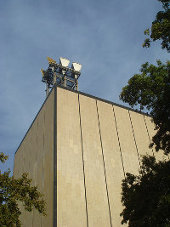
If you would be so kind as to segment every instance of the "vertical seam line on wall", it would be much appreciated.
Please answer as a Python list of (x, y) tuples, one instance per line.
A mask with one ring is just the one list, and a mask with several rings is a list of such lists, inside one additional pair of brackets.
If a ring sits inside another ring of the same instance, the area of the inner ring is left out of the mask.
[(53, 184), (53, 227), (57, 227), (57, 98), (56, 83), (54, 86), (54, 138), (52, 139), (54, 139), (53, 143), (54, 141), (53, 156), (54, 173)]
[(44, 120), (43, 133), (43, 150), (44, 148), (45, 139), (44, 141), (45, 134), (44, 136), (45, 132), (45, 120), (46, 122), (45, 116), (45, 112), (44, 110), (44, 115), (43, 122)]
[(84, 153), (83, 142), (82, 127), (81, 115), (80, 104), (79, 93), (78, 95), (78, 99), (79, 111), (80, 127), (81, 142), (82, 158), (83, 173), (84, 185), (85, 199), (86, 211), (87, 223), (87, 227), (89, 226), (88, 213), (87, 198), (86, 183), (85, 173), (84, 158)]
[(112, 104), (113, 113), (115, 122), (116, 130), (118, 141), (120, 153), (122, 166), (124, 175), (124, 178), (126, 178), (125, 170), (123, 162), (123, 156), (121, 147), (119, 135), (118, 131), (117, 122), (115, 111), (113, 106)]
[(139, 166), (141, 169), (141, 164), (139, 151), (136, 140), (135, 135), (135, 133), (132, 121), (131, 116), (129, 111), (128, 109), (128, 113), (131, 125), (132, 129), (132, 132), (133, 136), (136, 149), (138, 158)]
[(101, 135), (101, 129), (100, 122), (99, 113), (97, 101), (96, 99), (97, 116), (98, 118), (98, 125), (100, 140), (101, 147), (102, 153), (103, 163), (104, 171), (104, 175), (105, 181), (106, 191), (108, 203), (109, 212), (110, 222), (110, 226), (112, 227), (112, 218), (111, 213), (110, 202), (108, 190), (107, 181), (106, 167), (104, 153), (103, 145)]
[[(147, 125), (146, 120), (144, 115), (143, 118), (144, 116), (144, 121), (147, 133), (149, 138), (149, 142), (151, 143), (151, 139)], [(152, 149), (153, 156), (155, 156), (153, 149), (154, 148), (150, 148)]]
[[(43, 153), (44, 151), (44, 145), (45, 141), (44, 140), (45, 126), (45, 111), (44, 109), (43, 116), (43, 131), (42, 129), (43, 133)], [(42, 186), (44, 192), (44, 155), (42, 155), (42, 181), (43, 185)], [(41, 216), (41, 227), (43, 226), (43, 216)]]
[(34, 211), (32, 211), (32, 227), (33, 227), (33, 226), (34, 222), (33, 224), (34, 218)]

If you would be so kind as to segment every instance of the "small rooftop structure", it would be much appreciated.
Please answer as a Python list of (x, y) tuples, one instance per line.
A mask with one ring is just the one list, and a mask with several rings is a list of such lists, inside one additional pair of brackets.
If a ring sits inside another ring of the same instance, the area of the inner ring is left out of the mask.
[(60, 57), (59, 59), (59, 63), (56, 63), (56, 61), (49, 57), (47, 57), (47, 58), (49, 65), (47, 69), (48, 70), (45, 70), (41, 69), (42, 75), (42, 82), (46, 83), (46, 95), (48, 96), (50, 88), (52, 88), (55, 83), (58, 85), (69, 88), (74, 90), (78, 90), (78, 78), (79, 78), (81, 73), (80, 73), (82, 66), (81, 64), (74, 62), (72, 64), (70, 68), (69, 65), (70, 61), (68, 59)]

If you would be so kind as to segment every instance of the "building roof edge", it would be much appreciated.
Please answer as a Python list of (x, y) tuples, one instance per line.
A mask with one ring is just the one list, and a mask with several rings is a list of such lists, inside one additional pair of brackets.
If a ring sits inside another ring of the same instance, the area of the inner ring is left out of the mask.
[(57, 87), (70, 91), (76, 93), (92, 98), (96, 99), (100, 101), (102, 101), (106, 103), (114, 105), (128, 110), (141, 114), (146, 116), (150, 116), (149, 114), (141, 111), (135, 110), (129, 107), (119, 104), (116, 103), (102, 98), (100, 98), (96, 96), (89, 94), (79, 91), (74, 90), (58, 85), (57, 86)]
[(100, 98), (96, 96), (79, 91), (73, 90), (62, 86), (56, 85), (54, 85), (50, 92), (48, 96), (43, 103), (36, 115), (30, 126), (26, 132), (17, 149), (15, 152), (15, 155), (21, 145), (26, 136), (31, 128), (37, 117), (39, 113), (45, 104), (48, 99), (54, 88), (54, 86), (58, 87), (62, 89), (68, 90), (68, 91), (83, 95), (88, 97), (91, 98), (104, 102), (110, 104), (126, 109), (134, 112), (148, 116), (150, 116), (149, 114), (136, 110), (133, 109), (129, 107), (124, 106), (120, 104), (118, 104), (108, 100)]

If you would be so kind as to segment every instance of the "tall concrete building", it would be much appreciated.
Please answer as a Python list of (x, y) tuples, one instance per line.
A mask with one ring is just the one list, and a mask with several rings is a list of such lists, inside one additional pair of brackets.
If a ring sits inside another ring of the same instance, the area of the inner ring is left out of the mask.
[(155, 134), (154, 127), (150, 117), (142, 113), (136, 112), (126, 107), (76, 91), (72, 91), (55, 85), (45, 101), (18, 148), (15, 155), (14, 176), (19, 177), (23, 172), (28, 172), (33, 182), (44, 195), (47, 205), (47, 216), (43, 217), (35, 210), (31, 213), (26, 212), (22, 207), (22, 213), (21, 220), (24, 227), (117, 227), (121, 226), (120, 212), (122, 211), (121, 198), (121, 182), (127, 172), (138, 173), (140, 166), (141, 156), (147, 154), (154, 154), (153, 150), (148, 148), (151, 138)]

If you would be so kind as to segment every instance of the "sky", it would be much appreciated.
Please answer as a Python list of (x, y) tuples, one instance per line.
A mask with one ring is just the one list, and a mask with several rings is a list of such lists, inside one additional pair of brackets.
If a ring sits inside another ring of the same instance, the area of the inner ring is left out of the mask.
[(5, 164), (0, 164), (0, 169), (5, 170), (9, 168), (13, 171), (14, 155), (16, 150), (25, 134), (40, 108), (45, 98), (45, 85), (41, 81), (41, 68), (47, 69), (48, 65), (47, 56), (51, 57), (58, 62), (59, 57), (63, 57), (67, 58), (72, 62), (79, 62), (82, 66), (82, 73), (79, 79), (79, 90), (86, 93), (124, 105), (118, 98), (122, 88), (135, 73), (139, 73), (140, 66), (147, 61), (155, 64), (156, 60), (160, 59), (164, 62), (168, 59), (168, 55), (165, 50), (162, 50), (159, 42), (154, 43), (151, 48), (147, 49), (141, 46), (145, 38), (144, 34), (144, 30), (149, 27), (154, 19), (156, 14), (161, 8), (161, 4), (156, 0), (63, 0), (14, 0), (0, 0), (0, 7), (0, 100), (0, 151), (10, 156), (8, 160)]

